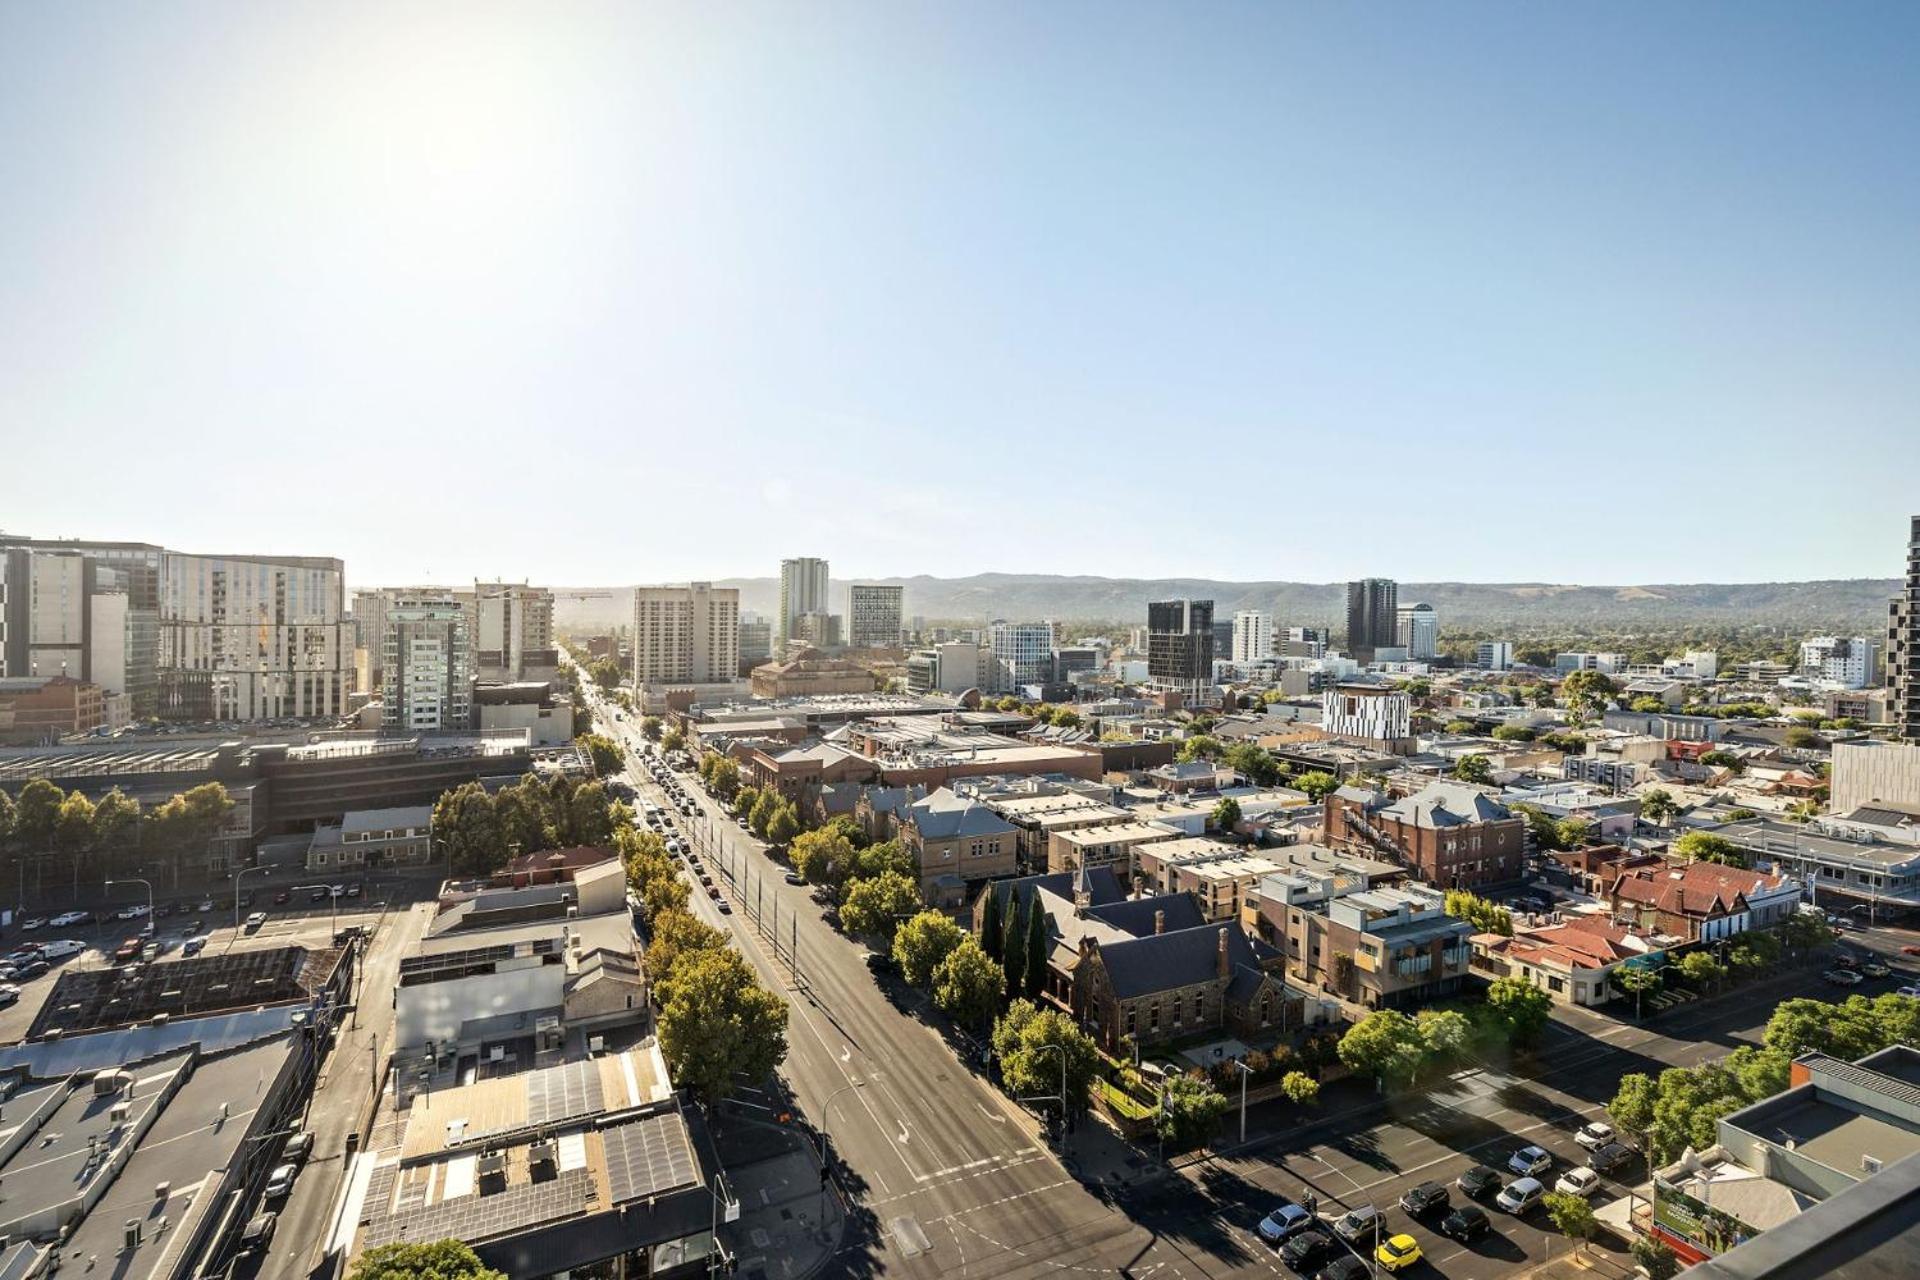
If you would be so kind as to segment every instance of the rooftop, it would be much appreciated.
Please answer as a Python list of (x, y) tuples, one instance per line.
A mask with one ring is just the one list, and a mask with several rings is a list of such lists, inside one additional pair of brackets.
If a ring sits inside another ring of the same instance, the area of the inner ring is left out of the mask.
[(342, 954), (336, 947), (315, 950), (296, 946), (246, 950), (115, 968), (63, 970), (30, 1027), (27, 1038), (39, 1040), (58, 1030), (63, 1036), (129, 1025), (164, 1016), (169, 1020), (310, 1000), (328, 983)]

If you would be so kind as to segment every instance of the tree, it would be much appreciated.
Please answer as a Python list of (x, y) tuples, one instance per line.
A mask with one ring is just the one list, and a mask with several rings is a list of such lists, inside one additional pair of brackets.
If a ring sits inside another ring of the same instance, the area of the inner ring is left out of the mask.
[(1025, 940), (1026, 930), (1023, 910), (1016, 897), (1010, 904), (1006, 913), (999, 951), (1000, 961), (1006, 977), (1007, 995), (1010, 999), (1021, 995), (1024, 989), (1026, 952)]
[(1453, 776), (1460, 781), (1477, 784), (1486, 784), (1492, 780), (1492, 768), (1487, 756), (1479, 753), (1470, 753), (1460, 757), (1456, 762), (1453, 771)]
[(1285, 769), (1272, 753), (1254, 743), (1239, 741), (1228, 746), (1223, 759), (1252, 785), (1263, 787), (1271, 786), (1280, 779)]
[(968, 935), (944, 913), (933, 910), (924, 910), (899, 926), (893, 937), (892, 954), (910, 985), (924, 989), (930, 986), (938, 966)]
[(1717, 987), (1726, 975), (1726, 968), (1709, 951), (1694, 951), (1680, 959), (1678, 966), (1682, 975), (1691, 983), (1697, 986), (1713, 985)]
[(492, 799), (477, 781), (442, 792), (433, 806), (430, 823), (430, 837), (433, 847), (448, 860), (452, 873), (463, 876), (482, 876), (499, 869), (507, 859)]
[(1630, 1248), (1631, 1254), (1650, 1280), (1674, 1280), (1681, 1269), (1680, 1259), (1665, 1242), (1651, 1235), (1640, 1235), (1635, 1238)]
[(1577, 849), (1586, 843), (1591, 830), (1591, 823), (1587, 820), (1574, 815), (1555, 822), (1556, 847), (1569, 850)]
[(115, 787), (104, 796), (95, 807), (93, 817), (93, 847), (104, 853), (111, 853), (137, 843), (142, 813), (139, 803)]
[(1454, 1010), (1422, 1010), (1416, 1015), (1415, 1022), (1429, 1058), (1446, 1061), (1457, 1060), (1466, 1054), (1472, 1035), (1472, 1026), (1466, 1015)]
[(1322, 801), (1326, 795), (1339, 787), (1339, 780), (1332, 774), (1324, 771), (1314, 770), (1302, 774), (1294, 779), (1293, 788), (1304, 793), (1315, 803)]
[(1023, 992), (1030, 999), (1038, 998), (1044, 988), (1049, 969), (1048, 963), (1051, 951), (1046, 912), (1042, 911), (1037, 897), (1031, 902), (1027, 917), (1028, 923), (1025, 940), (1025, 956), (1023, 966)]
[(1215, 829), (1224, 833), (1233, 833), (1241, 819), (1241, 810), (1238, 801), (1230, 796), (1220, 800), (1214, 807), (1210, 816), (1211, 823)]
[(625, 674), (618, 660), (610, 657), (596, 660), (587, 667), (587, 675), (604, 691), (611, 691), (618, 688), (623, 682)]
[(672, 753), (683, 749), (685, 745), (685, 735), (679, 728), (670, 728), (663, 731), (659, 739), (659, 744), (663, 752)]
[(1538, 1037), (1550, 1017), (1552, 1004), (1551, 997), (1522, 978), (1509, 976), (1497, 979), (1489, 985), (1485, 998), (1486, 1003), (1505, 1026), (1510, 1041), (1518, 1046), (1528, 1044)]
[(972, 937), (964, 937), (936, 966), (933, 976), (933, 997), (936, 1007), (963, 1027), (977, 1028), (986, 1025), (999, 1007), (1005, 985), (1004, 973)]
[(1658, 714), (1664, 712), (1667, 705), (1659, 698), (1647, 695), (1642, 695), (1632, 699), (1629, 704), (1629, 709), (1637, 713), (1650, 714)]
[(1614, 1096), (1606, 1109), (1619, 1129), (1637, 1138), (1643, 1146), (1654, 1122), (1654, 1109), (1658, 1096), (1658, 1089), (1653, 1078), (1644, 1073), (1630, 1073), (1621, 1077)]
[(743, 785), (732, 798), (730, 808), (735, 815), (744, 818), (749, 818), (762, 793), (759, 789), (749, 785)]
[(46, 852), (52, 845), (60, 807), (66, 795), (62, 789), (43, 778), (33, 778), (21, 787), (15, 802), (14, 836), (20, 847), (27, 852)]
[(553, 847), (553, 834), (548, 815), (548, 794), (535, 779), (528, 777), (519, 782), (502, 788), (492, 798), (494, 816), (498, 826), (498, 839), (501, 846), (493, 856), (492, 869), (499, 869), (512, 855), (530, 853)]
[(1789, 748), (1803, 750), (1819, 748), (1826, 746), (1826, 741), (1818, 732), (1803, 726), (1796, 726), (1787, 730), (1783, 738), (1784, 745)]
[(993, 884), (989, 883), (986, 892), (986, 901), (982, 911), (979, 940), (984, 953), (997, 962), (1001, 952), (1003, 928), (1000, 895)]
[(1291, 1102), (1301, 1106), (1309, 1106), (1317, 1104), (1320, 1090), (1319, 1082), (1312, 1076), (1304, 1072), (1296, 1070), (1287, 1072), (1282, 1076), (1279, 1086), (1281, 1091)]
[(660, 717), (650, 715), (642, 718), (641, 725), (643, 736), (652, 741), (658, 742), (662, 736), (662, 723)]
[(793, 839), (789, 848), (789, 856), (795, 871), (810, 884), (830, 886), (837, 889), (851, 876), (855, 863), (855, 851), (845, 836), (830, 827), (802, 834)]
[(662, 1003), (658, 1021), (660, 1044), (674, 1079), (711, 1104), (732, 1094), (737, 1077), (757, 1084), (776, 1068), (785, 1057), (788, 1010), (784, 1001), (759, 986), (739, 952), (720, 946), (683, 958)]
[(1640, 794), (1640, 812), (1643, 817), (1656, 824), (1664, 826), (1678, 813), (1678, 807), (1671, 793), (1662, 788), (1652, 788)]
[(1513, 936), (1512, 914), (1510, 910), (1466, 890), (1447, 890), (1444, 896), (1444, 910), (1446, 915), (1469, 921), (1480, 932)]
[(1727, 838), (1703, 831), (1688, 831), (1673, 841), (1672, 851), (1690, 862), (1699, 861), (1722, 864), (1741, 869), (1750, 868), (1751, 859), (1747, 852)]
[(1569, 673), (1560, 684), (1559, 697), (1576, 722), (1604, 708), (1608, 700), (1619, 692), (1614, 681), (1604, 673), (1593, 670), (1580, 670)]
[(842, 925), (850, 935), (876, 939), (890, 944), (901, 916), (913, 914), (923, 903), (916, 883), (893, 871), (874, 878), (852, 882), (840, 911)]
[(1640, 1018), (1642, 1014), (1642, 1002), (1645, 995), (1656, 992), (1662, 987), (1664, 980), (1659, 969), (1633, 965), (1621, 965), (1612, 971), (1610, 982), (1622, 992), (1633, 995), (1635, 999), (1635, 1018)]
[(1053, 1009), (1039, 1010), (1030, 1002), (1021, 999), (1014, 1004), (1026, 1008), (1014, 1033), (1004, 1038), (996, 1027), (995, 1048), (1001, 1062), (1003, 1079), (1014, 1094), (1021, 1098), (1054, 1097), (1060, 1093), (1063, 1052), (1065, 1061), (1066, 1104), (1070, 1111), (1083, 1110), (1098, 1065), (1098, 1052), (1093, 1040), (1068, 1017)]
[(1738, 941), (1727, 957), (1733, 966), (1750, 974), (1771, 967), (1778, 962), (1782, 945), (1771, 933), (1762, 931), (1751, 931), (1740, 936)]
[(741, 773), (738, 764), (730, 758), (722, 756), (709, 757), (715, 761), (707, 779), (709, 790), (724, 803), (735, 795), (740, 786)]
[(919, 866), (914, 854), (895, 838), (870, 845), (863, 849), (856, 846), (853, 873), (856, 878), (871, 878), (890, 871), (918, 880)]
[(1186, 763), (1198, 760), (1215, 761), (1225, 755), (1226, 747), (1219, 739), (1203, 733), (1183, 739), (1176, 756), (1178, 761)]
[(683, 961), (698, 953), (726, 947), (726, 935), (683, 910), (665, 912), (649, 921), (650, 937), (645, 956), (646, 968), (657, 997), (663, 1000)]
[(468, 1246), (456, 1239), (443, 1239), (432, 1243), (390, 1243), (367, 1250), (359, 1257), (349, 1275), (349, 1280), (507, 1280), (506, 1274), (485, 1266)]
[(1495, 727), (1491, 736), (1496, 740), (1505, 742), (1526, 743), (1534, 741), (1537, 735), (1536, 730), (1528, 726), (1513, 724), (1506, 724)]
[(64, 797), (57, 811), (54, 835), (54, 847), (62, 856), (73, 860), (77, 864), (93, 847), (95, 806), (85, 794), (75, 789)]
[(590, 732), (581, 734), (575, 738), (576, 744), (587, 752), (597, 776), (618, 773), (625, 765), (625, 751), (616, 741), (602, 734)]
[(1338, 1045), (1339, 1058), (1349, 1069), (1384, 1080), (1411, 1081), (1430, 1054), (1427, 1044), (1415, 1022), (1397, 1010), (1373, 1010), (1343, 1034)]
[(1746, 767), (1745, 759), (1732, 751), (1721, 749), (1705, 752), (1700, 758), (1701, 763), (1714, 768), (1726, 769), (1736, 774), (1743, 773)]
[(1472, 721), (1458, 719), (1447, 722), (1443, 727), (1445, 733), (1452, 735), (1462, 735), (1472, 733), (1476, 727)]
[(769, 842), (776, 847), (786, 845), (802, 829), (796, 808), (791, 802), (783, 801), (775, 808), (767, 824), (766, 836)]
[(611, 800), (602, 783), (594, 781), (578, 785), (566, 796), (564, 804), (564, 829), (556, 822), (556, 840), (563, 844), (582, 846), (605, 846), (612, 840), (614, 829), (614, 812)]
[(1591, 1206), (1583, 1196), (1558, 1192), (1548, 1192), (1542, 1202), (1556, 1228), (1582, 1247), (1597, 1233), (1597, 1221)]
[(1164, 1084), (1155, 1123), (1156, 1132), (1162, 1140), (1179, 1148), (1191, 1147), (1204, 1140), (1214, 1132), (1220, 1117), (1229, 1107), (1228, 1099), (1211, 1084), (1203, 1074), (1192, 1072), (1170, 1077)]
[(750, 829), (759, 837), (766, 838), (773, 816), (782, 807), (783, 801), (779, 794), (771, 788), (758, 793), (757, 798), (748, 817)]

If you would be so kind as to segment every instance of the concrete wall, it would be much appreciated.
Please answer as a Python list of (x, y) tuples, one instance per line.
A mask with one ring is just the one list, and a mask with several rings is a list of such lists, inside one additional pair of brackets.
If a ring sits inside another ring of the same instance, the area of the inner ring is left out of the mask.
[(431, 1039), (438, 1046), (456, 1042), (462, 1024), (472, 1019), (561, 1007), (564, 995), (565, 966), (558, 964), (539, 964), (505, 972), (397, 988), (396, 995), (395, 1049), (419, 1048)]

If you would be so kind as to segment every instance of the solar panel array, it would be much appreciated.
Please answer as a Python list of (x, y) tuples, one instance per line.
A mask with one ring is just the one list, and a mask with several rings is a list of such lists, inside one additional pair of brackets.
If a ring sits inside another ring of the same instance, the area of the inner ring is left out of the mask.
[(675, 1112), (602, 1129), (610, 1197), (616, 1205), (696, 1183), (694, 1159), (684, 1124)]
[(565, 1170), (552, 1180), (515, 1186), (490, 1194), (469, 1195), (428, 1207), (408, 1209), (369, 1222), (362, 1247), (370, 1248), (390, 1242), (431, 1240), (451, 1237), (469, 1243), (491, 1239), (518, 1230), (585, 1213), (593, 1186), (589, 1169)]
[(533, 1072), (526, 1077), (528, 1120), (533, 1125), (546, 1125), (574, 1117), (595, 1113), (604, 1109), (604, 1097), (598, 1063), (594, 1061), (580, 1061)]

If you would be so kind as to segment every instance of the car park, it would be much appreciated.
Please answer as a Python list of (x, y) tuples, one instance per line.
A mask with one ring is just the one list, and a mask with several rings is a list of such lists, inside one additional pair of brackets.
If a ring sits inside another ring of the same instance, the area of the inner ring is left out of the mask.
[(1410, 1234), (1401, 1233), (1390, 1237), (1379, 1245), (1375, 1251), (1375, 1260), (1388, 1272), (1398, 1272), (1412, 1266), (1420, 1261), (1423, 1255), (1417, 1240)]
[(1418, 1218), (1432, 1214), (1445, 1212), (1450, 1206), (1450, 1197), (1446, 1187), (1437, 1181), (1426, 1181), (1410, 1189), (1402, 1195), (1399, 1202), (1401, 1209), (1413, 1217)]
[(1614, 1140), (1615, 1132), (1611, 1126), (1602, 1122), (1591, 1122), (1584, 1125), (1575, 1133), (1575, 1140), (1578, 1145), (1589, 1150), (1593, 1150)]
[(1474, 1205), (1468, 1204), (1452, 1210), (1439, 1224), (1440, 1234), (1466, 1245), (1486, 1234), (1490, 1228), (1490, 1221), (1485, 1211)]
[(1619, 1142), (1610, 1142), (1592, 1151), (1588, 1158), (1588, 1166), (1600, 1174), (1609, 1174), (1628, 1165), (1633, 1161), (1635, 1154), (1632, 1149)]
[(1282, 1244), (1280, 1250), (1283, 1261), (1296, 1272), (1301, 1272), (1328, 1259), (1340, 1251), (1340, 1246), (1327, 1232), (1316, 1227), (1311, 1227), (1300, 1231)]
[(282, 1199), (289, 1195), (299, 1167), (291, 1163), (283, 1163), (272, 1170), (265, 1185), (265, 1198), (269, 1200)]
[(1371, 1205), (1362, 1205), (1352, 1210), (1333, 1223), (1334, 1234), (1349, 1244), (1371, 1243), (1383, 1226), (1383, 1216), (1377, 1208)]
[(1552, 1166), (1552, 1156), (1538, 1145), (1529, 1145), (1514, 1153), (1510, 1158), (1507, 1166), (1510, 1172), (1524, 1176), (1535, 1176), (1549, 1171)]
[(1545, 1188), (1539, 1180), (1530, 1176), (1519, 1178), (1504, 1188), (1496, 1199), (1496, 1203), (1503, 1211), (1517, 1216), (1523, 1214), (1538, 1204), (1545, 1193)]
[(1488, 1166), (1476, 1164), (1458, 1176), (1455, 1184), (1465, 1195), (1474, 1200), (1485, 1200), (1497, 1195), (1502, 1185), (1499, 1173)]
[(1292, 1236), (1314, 1225), (1315, 1220), (1304, 1207), (1291, 1201), (1283, 1201), (1259, 1221), (1256, 1230), (1263, 1240), (1272, 1245), (1282, 1244)]
[(1574, 1167), (1560, 1177), (1553, 1187), (1557, 1193), (1573, 1195), (1583, 1198), (1590, 1198), (1601, 1189), (1600, 1175), (1590, 1168)]

